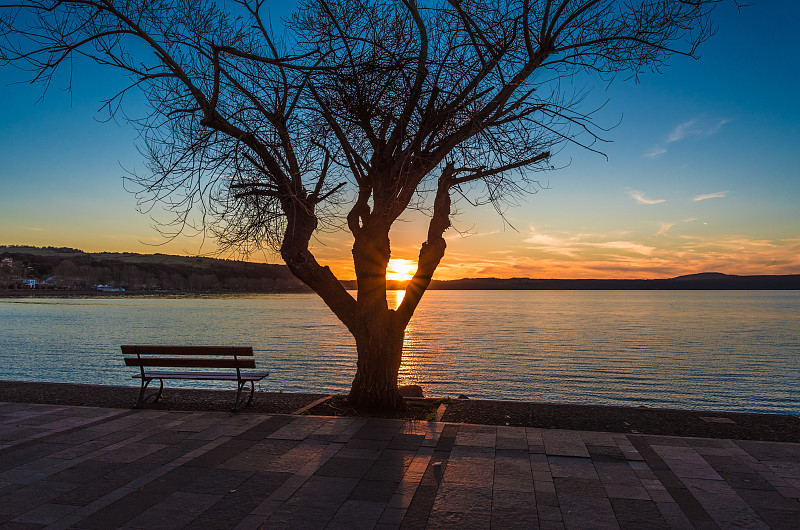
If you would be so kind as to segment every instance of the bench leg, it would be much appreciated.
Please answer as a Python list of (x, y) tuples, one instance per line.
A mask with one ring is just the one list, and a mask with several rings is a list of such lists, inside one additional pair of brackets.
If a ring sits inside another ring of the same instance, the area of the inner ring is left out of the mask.
[(141, 382), (140, 394), (136, 403), (132, 408), (138, 408), (142, 405), (145, 391), (152, 379), (145, 379), (143, 378)]
[(250, 381), (251, 386), (251, 390), (248, 402), (247, 402), (246, 406), (250, 406), (252, 404), (254, 395), (254, 382), (252, 381)]
[(242, 381), (237, 381), (237, 393), (234, 404), (233, 408), (231, 410), (234, 412), (238, 411), (239, 408), (241, 391), (244, 384), (244, 382)]
[(158, 392), (154, 400), (154, 404), (155, 403), (161, 400), (163, 396), (164, 380), (160, 378), (160, 387)]
[(235, 402), (234, 406), (232, 410), (234, 412), (238, 411), (242, 406), (248, 406), (252, 404), (254, 391), (254, 386), (253, 381), (250, 381), (251, 386), (251, 390), (248, 401), (243, 404), (244, 400), (241, 396), (242, 390), (247, 383), (247, 381), (237, 381), (237, 393)]
[[(136, 404), (132, 408), (139, 408), (146, 400), (144, 396), (146, 389), (150, 383), (154, 379), (150, 378), (142, 379), (139, 397)], [(153, 403), (158, 402), (163, 396), (163, 390), (164, 384), (163, 379), (159, 379), (160, 383), (160, 387), (158, 393), (156, 394)]]

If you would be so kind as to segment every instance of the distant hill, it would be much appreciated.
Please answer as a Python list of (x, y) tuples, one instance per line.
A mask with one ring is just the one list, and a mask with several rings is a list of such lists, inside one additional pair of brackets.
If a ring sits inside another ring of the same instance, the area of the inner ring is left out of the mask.
[(109, 290), (144, 291), (187, 291), (191, 292), (224, 291), (252, 292), (267, 291), (304, 291), (308, 288), (294, 277), (285, 265), (269, 264), (201, 257), (192, 257), (158, 254), (114, 253), (88, 253), (72, 248), (13, 246), (0, 246), (0, 288), (11, 288), (35, 284), (39, 288), (49, 289), (90, 290), (101, 288)]
[[(800, 290), (800, 275), (760, 275), (746, 276), (730, 275), (716, 272), (682, 275), (667, 279), (566, 279), (496, 278), (470, 278), (445, 281), (433, 280), (429, 288), (433, 290)], [(394, 288), (403, 289), (404, 285), (400, 282), (389, 282)]]
[(666, 279), (632, 280), (571, 279), (541, 279), (519, 278), (503, 279), (491, 278), (466, 279), (447, 281), (433, 281), (430, 289), (447, 289), (536, 290), (800, 290), (800, 275), (765, 275), (741, 276), (718, 273), (701, 273)]

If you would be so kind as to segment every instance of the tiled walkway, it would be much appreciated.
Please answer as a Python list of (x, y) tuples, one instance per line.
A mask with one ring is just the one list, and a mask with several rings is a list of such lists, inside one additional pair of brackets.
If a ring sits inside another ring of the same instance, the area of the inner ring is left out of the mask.
[(800, 528), (800, 443), (737, 441), (350, 418), (150, 411), (0, 403), (0, 528), (397, 528), (648, 528)]

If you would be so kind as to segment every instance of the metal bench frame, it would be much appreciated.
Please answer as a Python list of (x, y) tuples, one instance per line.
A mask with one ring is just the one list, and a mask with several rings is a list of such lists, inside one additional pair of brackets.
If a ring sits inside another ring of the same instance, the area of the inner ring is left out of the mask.
[[(151, 381), (157, 378), (160, 382), (160, 387), (153, 401), (157, 402), (163, 398), (164, 379), (187, 380), (228, 380), (237, 382), (237, 391), (233, 411), (252, 404), (254, 393), (254, 383), (269, 375), (269, 372), (242, 372), (242, 369), (256, 368), (252, 347), (136, 345), (122, 345), (121, 349), (124, 355), (136, 355), (124, 358), (126, 366), (138, 366), (141, 372), (131, 377), (142, 381), (139, 396), (134, 408), (138, 408), (146, 401), (145, 392)], [(149, 367), (196, 368), (227, 368), (232, 370), (223, 372), (217, 371), (162, 371), (149, 369)], [(247, 402), (242, 396), (242, 390), (249, 381), (251, 388)]]

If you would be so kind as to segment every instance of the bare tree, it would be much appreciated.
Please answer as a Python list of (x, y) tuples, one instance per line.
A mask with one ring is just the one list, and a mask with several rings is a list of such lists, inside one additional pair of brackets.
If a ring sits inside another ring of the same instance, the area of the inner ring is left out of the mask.
[[(550, 168), (551, 152), (569, 143), (590, 149), (599, 131), (577, 88), (593, 75), (607, 82), (619, 75), (634, 77), (643, 70), (658, 70), (672, 54), (690, 55), (712, 33), (709, 18), (715, 0), (427, 0), (301, 0), (280, 38), (271, 28), (265, 0), (218, 2), (203, 0), (173, 1), (51, 0), (23, 2), (2, 6), (2, 61), (30, 70), (32, 80), (48, 85), (55, 71), (77, 56), (123, 71), (148, 100), (151, 114), (130, 119), (142, 132), (142, 151), (149, 162), (149, 174), (132, 177), (144, 200), (162, 204), (175, 214), (172, 227), (182, 231), (198, 212), (223, 249), (247, 252), (266, 246), (278, 250), (293, 274), (317, 292), (355, 338), (359, 362), (348, 400), (358, 407), (393, 409), (404, 407), (396, 387), (405, 330), (445, 252), (444, 232), (450, 227), (452, 199), (496, 204), (537, 189), (536, 172)], [(387, 308), (386, 273), (391, 253), (389, 233), (394, 222), (409, 208), (422, 208), (431, 216), (415, 273), (397, 310)], [(355, 299), (311, 253), (308, 246), (316, 231), (340, 227), (351, 231), (358, 293)], [(104, 103), (112, 115), (117, 112), (127, 88)]]

